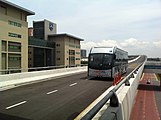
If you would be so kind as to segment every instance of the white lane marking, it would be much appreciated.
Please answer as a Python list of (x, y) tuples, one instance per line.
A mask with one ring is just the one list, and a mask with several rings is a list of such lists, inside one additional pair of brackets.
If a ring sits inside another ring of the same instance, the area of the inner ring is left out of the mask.
[(45, 94), (49, 94), (47, 95), (54, 93), (58, 91), (59, 90), (55, 90), (51, 91)]
[(13, 107), (17, 107), (18, 106), (26, 103), (28, 101), (22, 101), (22, 102), (12, 105), (8, 107), (6, 107), (7, 110), (13, 108)]
[(77, 84), (78, 83), (74, 83), (68, 86), (70, 86), (71, 87)]

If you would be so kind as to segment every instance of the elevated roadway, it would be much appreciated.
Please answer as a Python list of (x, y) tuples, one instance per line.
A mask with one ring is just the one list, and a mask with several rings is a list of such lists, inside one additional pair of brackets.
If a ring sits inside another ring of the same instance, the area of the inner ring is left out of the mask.
[(147, 61), (144, 67), (143, 75), (141, 80), (140, 80), (138, 88), (136, 98), (135, 96), (135, 101), (130, 118), (130, 120), (135, 120), (139, 119), (152, 120), (152, 119), (156, 120), (160, 120), (161, 118), (161, 83), (160, 84), (161, 76), (161, 61)]
[(144, 73), (152, 73), (161, 74), (161, 61), (147, 61), (144, 67)]
[[(66, 120), (64, 119), (71, 120), (73, 119), (83, 110), (98, 97), (106, 90), (112, 85), (112, 81), (94, 79), (90, 80), (87, 80), (86, 73), (87, 72), (82, 72), (84, 73), (75, 74), (70, 76), (59, 78), (53, 80), (32, 84), (23, 86), (8, 90), (0, 92), (0, 120), (34, 120)], [(137, 61), (130, 63), (129, 64), (128, 70), (127, 74), (131, 71), (139, 64), (145, 60), (145, 57), (141, 56)]]
[[(138, 87), (137, 94), (135, 98), (135, 103), (134, 103), (130, 118), (130, 120), (143, 120), (141, 119), (148, 120), (160, 120), (161, 116), (161, 86), (159, 86), (160, 82), (159, 80), (156, 76), (156, 74), (152, 73), (144, 73), (142, 79), (141, 79)], [(150, 80), (150, 83), (147, 84), (147, 80)]]

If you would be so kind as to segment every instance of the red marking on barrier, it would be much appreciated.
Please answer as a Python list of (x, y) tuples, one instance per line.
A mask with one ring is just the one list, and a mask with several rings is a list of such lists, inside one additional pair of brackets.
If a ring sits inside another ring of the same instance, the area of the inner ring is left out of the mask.
[(119, 83), (121, 79), (121, 75), (122, 74), (118, 73), (114, 76), (113, 85), (113, 86)]

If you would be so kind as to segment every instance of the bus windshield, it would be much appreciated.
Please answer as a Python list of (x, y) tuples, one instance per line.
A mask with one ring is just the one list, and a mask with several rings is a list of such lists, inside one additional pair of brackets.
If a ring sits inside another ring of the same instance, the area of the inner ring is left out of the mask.
[(112, 54), (100, 53), (99, 54), (97, 53), (93, 54), (90, 54), (89, 57), (89, 68), (96, 69), (104, 70), (105, 69), (110, 69), (112, 67), (112, 63), (113, 55)]

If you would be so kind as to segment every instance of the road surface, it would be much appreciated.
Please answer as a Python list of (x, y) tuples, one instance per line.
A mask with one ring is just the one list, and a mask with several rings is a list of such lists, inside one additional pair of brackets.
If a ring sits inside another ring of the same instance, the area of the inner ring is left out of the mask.
[[(112, 85), (112, 81), (95, 79), (88, 80), (87, 77), (87, 73), (86, 72), (82, 73), (76, 74), (69, 76), (52, 80), (34, 84), (23, 86), (8, 90), (0, 92), (0, 120), (71, 120), (73, 119), (83, 110), (91, 103), (97, 98)], [(131, 71), (139, 64), (145, 59), (143, 57), (134, 63), (129, 63), (128, 73)]]

